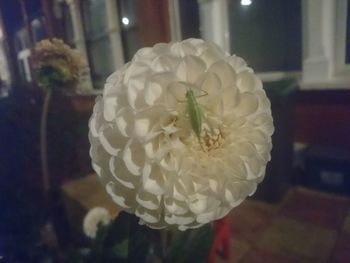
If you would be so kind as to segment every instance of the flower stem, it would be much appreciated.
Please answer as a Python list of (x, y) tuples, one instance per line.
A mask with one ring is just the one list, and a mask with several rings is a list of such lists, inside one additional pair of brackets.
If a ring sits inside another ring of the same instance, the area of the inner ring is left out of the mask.
[(47, 121), (49, 105), (50, 100), (51, 96), (51, 90), (48, 90), (45, 95), (42, 112), (41, 116), (40, 135), (40, 149), (41, 157), (42, 177), (42, 181), (45, 194), (47, 194), (50, 188), (50, 180), (48, 168), (47, 147)]
[(167, 262), (168, 258), (167, 260), (168, 252), (167, 254), (168, 250), (168, 231), (163, 229), (163, 230), (159, 231), (161, 232), (161, 242), (162, 254), (163, 262)]

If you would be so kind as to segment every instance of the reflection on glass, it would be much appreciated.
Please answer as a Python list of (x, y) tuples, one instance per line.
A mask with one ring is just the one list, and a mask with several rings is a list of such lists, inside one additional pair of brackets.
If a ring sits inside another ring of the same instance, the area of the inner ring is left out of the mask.
[(93, 72), (92, 77), (98, 86), (99, 87), (104, 84), (105, 80), (109, 74), (113, 72), (113, 67), (114, 67), (111, 48), (110, 39), (108, 35), (107, 35), (100, 38), (96, 41), (91, 41), (88, 46), (89, 57), (92, 62), (92, 66)]
[(170, 42), (169, 9), (167, 0), (115, 0), (117, 4), (119, 17), (120, 21), (119, 22), (121, 30), (122, 41), (125, 60), (127, 61), (131, 60), (136, 51), (142, 47), (151, 46), (161, 42)]
[(139, 22), (137, 14), (137, 0), (121, 0), (117, 2), (119, 12), (119, 16), (121, 19), (121, 31), (122, 35), (123, 47), (125, 59), (127, 61), (131, 60), (136, 51), (142, 47), (141, 41), (139, 35)]
[(122, 23), (127, 26), (128, 24), (129, 26), (129, 19), (127, 17), (123, 17), (122, 19)]
[(45, 38), (46, 38), (46, 33), (44, 23), (42, 18), (35, 18), (31, 23), (31, 27), (34, 39), (35, 42), (39, 41)]
[(283, 1), (261, 0), (259, 1), (253, 1), (251, 5), (247, 6), (242, 6), (240, 1), (229, 1), (228, 7), (230, 32), (231, 52), (243, 57), (247, 60), (249, 64), (259, 72), (301, 70), (301, 0), (291, 1)]
[(94, 36), (106, 31), (107, 25), (106, 11), (106, 7), (105, 0), (85, 0), (81, 2), (83, 3), (84, 15), (85, 29), (87, 34), (91, 36), (91, 35)]

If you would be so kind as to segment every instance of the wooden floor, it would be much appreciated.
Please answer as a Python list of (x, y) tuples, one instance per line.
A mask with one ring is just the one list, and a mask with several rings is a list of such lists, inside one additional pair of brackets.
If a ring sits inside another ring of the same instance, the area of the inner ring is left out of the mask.
[[(231, 212), (229, 216), (232, 223), (232, 258), (227, 262), (252, 263), (305, 263), (350, 263), (350, 199), (343, 197), (306, 189), (299, 187), (291, 189), (280, 204), (273, 205), (253, 200), (248, 200)], [(217, 263), (226, 262), (218, 258)]]
[[(350, 255), (350, 199), (342, 196), (311, 190), (301, 187), (291, 187), (280, 203), (273, 205), (268, 203), (250, 199), (245, 201), (228, 215), (231, 222), (232, 246), (232, 257), (228, 262), (245, 263), (349, 263)], [(93, 174), (67, 184), (62, 188), (68, 204), (76, 204), (71, 207), (66, 207), (70, 219), (75, 218), (79, 222), (71, 222), (74, 228), (81, 230), (81, 220), (88, 210), (96, 206), (104, 206), (113, 213), (116, 206), (106, 194), (96, 175)], [(217, 263), (227, 262), (217, 257)]]

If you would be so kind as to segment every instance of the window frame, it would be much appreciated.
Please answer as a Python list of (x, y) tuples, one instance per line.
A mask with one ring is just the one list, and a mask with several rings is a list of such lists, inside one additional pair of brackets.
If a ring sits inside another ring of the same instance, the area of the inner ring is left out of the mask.
[[(321, 0), (317, 1), (311, 0), (302, 0), (302, 53), (301, 57), (302, 65), (302, 69), (297, 71), (281, 71), (257, 72), (257, 75), (264, 81), (275, 81), (287, 78), (293, 77), (298, 79), (302, 89), (350, 89), (350, 64), (346, 64), (345, 59), (347, 11), (347, 5), (350, 5), (349, 0)], [(229, 0), (208, 0), (202, 1), (206, 6), (210, 17), (220, 17), (220, 27), (213, 22), (207, 21), (205, 25), (205, 30), (208, 30), (209, 34), (204, 34), (203, 39), (212, 40), (227, 52), (230, 45), (230, 36), (228, 30), (228, 9), (226, 8)], [(168, 0), (170, 7), (169, 9), (172, 41), (178, 41), (181, 36), (181, 30), (178, 11), (178, 1)], [(315, 21), (311, 20), (315, 17), (322, 18), (317, 25), (317, 31), (312, 32), (311, 28), (315, 25)], [(314, 43), (321, 52), (320, 53), (314, 52)]]
[[(218, 45), (226, 52), (230, 53), (231, 40), (230, 36), (229, 25), (228, 0), (210, 0), (208, 1), (202, 1), (199, 6), (199, 11), (201, 14), (205, 13), (209, 18), (218, 17), (222, 19), (214, 21), (220, 23), (212, 23), (213, 19), (210, 19), (201, 24), (202, 38), (205, 40), (214, 42)], [(179, 5), (178, 0), (172, 1), (173, 0), (168, 0), (169, 6), (170, 6), (169, 11), (172, 41), (178, 41), (182, 39), (181, 24), (179, 12)], [(264, 81), (277, 81), (282, 79), (294, 77), (300, 79), (302, 74), (302, 70), (297, 70), (295, 71), (271, 71), (257, 72), (257, 75)]]
[[(114, 68), (120, 68), (125, 62), (123, 53), (123, 49), (121, 39), (121, 32), (119, 24), (118, 10), (118, 6), (116, 4), (116, 0), (104, 0), (105, 2), (107, 26), (106, 31), (102, 34), (98, 36), (94, 36), (93, 40), (97, 40), (98, 38), (102, 38), (108, 36), (111, 44), (112, 53), (113, 57)], [(72, 21), (73, 31), (74, 44), (79, 51), (84, 55), (90, 65), (91, 65), (88, 57), (87, 46), (91, 40), (91, 38), (87, 38), (83, 23), (83, 9), (81, 0), (65, 0), (69, 8), (70, 16)], [(83, 93), (89, 94), (91, 93), (96, 94), (102, 93), (102, 89), (98, 89), (92, 84), (91, 73), (86, 83), (85, 83), (80, 86), (88, 86), (85, 88)]]
[(346, 64), (346, 42), (347, 16), (347, 9), (349, 4), (349, 0), (337, 0), (336, 5), (335, 15), (336, 19), (335, 28), (335, 38), (336, 40), (334, 44), (334, 56), (335, 60), (334, 67), (334, 75), (340, 77), (345, 76), (349, 76), (350, 72), (350, 64)]

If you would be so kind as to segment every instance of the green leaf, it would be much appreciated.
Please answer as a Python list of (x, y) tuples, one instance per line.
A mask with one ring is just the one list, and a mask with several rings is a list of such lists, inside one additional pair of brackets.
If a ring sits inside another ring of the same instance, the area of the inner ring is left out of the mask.
[(173, 232), (173, 236), (169, 251), (169, 258), (171, 262), (181, 262), (181, 260), (184, 256), (184, 251), (186, 247), (186, 242), (188, 239), (190, 235), (191, 230), (186, 230), (188, 231), (179, 231)]
[(124, 259), (126, 259), (128, 257), (129, 245), (129, 241), (127, 238), (120, 243), (116, 244), (113, 249), (114, 252), (116, 256), (120, 257)]
[(210, 223), (198, 229), (194, 229), (189, 238), (188, 243), (189, 250), (188, 257), (186, 262), (196, 263), (198, 262), (199, 263), (206, 262), (210, 251), (214, 240), (215, 232), (213, 227)]
[(183, 232), (179, 231), (175, 232), (172, 240), (169, 252), (169, 261), (172, 262), (181, 263), (185, 262), (198, 263), (206, 262), (214, 239), (214, 229), (211, 224), (207, 224), (197, 229), (191, 229)]

